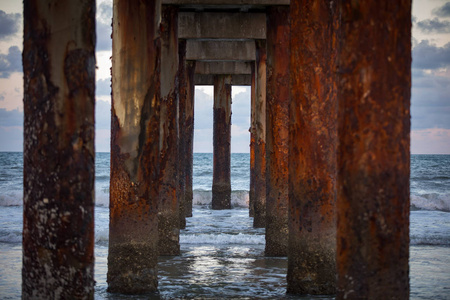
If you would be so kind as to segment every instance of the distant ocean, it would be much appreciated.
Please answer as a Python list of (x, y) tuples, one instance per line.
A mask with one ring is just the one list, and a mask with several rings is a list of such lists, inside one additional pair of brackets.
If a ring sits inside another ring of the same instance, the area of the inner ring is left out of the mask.
[[(181, 231), (180, 239), (182, 255), (178, 257), (163, 257), (159, 259), (159, 294), (152, 295), (149, 299), (199, 298), (206, 299), (226, 298), (309, 299), (334, 299), (323, 297), (293, 297), (285, 295), (286, 285), (287, 258), (264, 258), (264, 229), (252, 229), (252, 219), (248, 217), (249, 163), (249, 154), (231, 154), (232, 210), (214, 211), (210, 209), (213, 166), (213, 154), (195, 153), (194, 158), (194, 175), (193, 179), (194, 197), (194, 216), (187, 219), (187, 228)], [(411, 162), (410, 274), (411, 290), (411, 299), (450, 299), (450, 155), (412, 155)], [(0, 152), (0, 299), (19, 299), (21, 294), (22, 224), (22, 179), (23, 153)], [(95, 214), (96, 264), (95, 268), (96, 290), (95, 299), (143, 299), (138, 297), (108, 294), (106, 290), (109, 208), (109, 153), (96, 153), (96, 207)]]

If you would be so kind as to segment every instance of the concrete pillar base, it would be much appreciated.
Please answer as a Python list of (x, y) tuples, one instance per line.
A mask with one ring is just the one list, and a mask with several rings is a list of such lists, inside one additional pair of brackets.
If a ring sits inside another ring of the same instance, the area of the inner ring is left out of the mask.
[(266, 227), (266, 239), (265, 256), (270, 257), (283, 257), (287, 256), (288, 250), (288, 222), (287, 217), (273, 216), (267, 216), (266, 219), (267, 226)]
[(296, 243), (296, 245), (289, 244), (290, 249), (302, 249), (293, 253), (289, 253), (287, 282), (288, 281), (287, 293), (295, 294), (326, 295), (336, 294), (336, 270), (335, 266), (336, 252), (334, 243), (328, 247), (325, 245), (322, 247), (318, 247), (316, 242), (304, 240), (303, 242)]
[[(159, 256), (175, 256), (180, 255), (179, 233), (178, 226), (174, 226), (174, 224), (179, 224), (179, 213), (171, 211), (164, 212), (158, 212), (158, 219), (159, 241)], [(175, 227), (178, 230), (174, 230)]]
[[(129, 243), (117, 244), (109, 247), (108, 270), (108, 274), (107, 278), (108, 286), (108, 292), (112, 293), (131, 294), (143, 294), (156, 291), (158, 286), (157, 277), (157, 256), (154, 252), (154, 245), (143, 243), (135, 243), (131, 242)], [(145, 253), (144, 257), (141, 253)]]
[(212, 188), (212, 209), (218, 209), (216, 210), (225, 209), (231, 209), (231, 185), (227, 184), (214, 184)]

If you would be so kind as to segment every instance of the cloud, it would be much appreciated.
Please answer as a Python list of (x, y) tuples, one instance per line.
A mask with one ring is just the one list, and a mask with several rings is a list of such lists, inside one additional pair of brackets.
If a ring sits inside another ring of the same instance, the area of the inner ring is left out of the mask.
[(0, 141), (2, 141), (0, 144), (0, 151), (23, 151), (23, 127), (21, 126), (11, 126), (3, 127), (5, 126), (0, 126)]
[(428, 19), (415, 23), (419, 30), (420, 30), (425, 33), (450, 33), (450, 21), (442, 21), (437, 18), (433, 18), (435, 19)]
[(8, 50), (8, 54), (0, 54), (0, 78), (9, 78), (12, 72), (22, 72), (22, 54), (18, 47), (16, 46), (11, 46)]
[(450, 66), (450, 43), (448, 43), (442, 47), (437, 47), (436, 45), (430, 44), (428, 40), (424, 40), (417, 44), (412, 51), (413, 60), (412, 64), (412, 68), (425, 69), (434, 69), (446, 67)]
[(106, 101), (98, 100), (96, 101), (95, 114), (95, 126), (97, 130), (110, 130), (111, 118), (111, 104)]
[(105, 78), (107, 79), (103, 79), (97, 80), (96, 85), (96, 95), (98, 96), (105, 95), (110, 96), (111, 94), (111, 78)]
[(9, 111), (3, 108), (0, 108), (0, 126), (6, 126), (4, 127), (15, 126), (23, 126), (23, 112), (18, 110), (19, 109), (11, 110)]
[(450, 154), (450, 129), (432, 128), (431, 129), (415, 130), (411, 130), (411, 154)]
[(21, 20), (21, 14), (17, 13), (13, 13), (9, 14), (6, 13), (2, 10), (0, 10), (0, 39), (5, 39), (10, 37), (14, 35), (18, 32), (19, 28), (19, 24)]
[(450, 17), (450, 2), (448, 2), (443, 5), (443, 6), (436, 8), (432, 10), (432, 14), (437, 16), (440, 17)]
[(111, 37), (112, 29), (111, 25), (112, 21), (112, 3), (109, 1), (105, 2), (101, 2), (98, 6), (96, 20), (96, 32), (97, 36), (96, 51), (106, 51), (112, 49), (112, 42)]

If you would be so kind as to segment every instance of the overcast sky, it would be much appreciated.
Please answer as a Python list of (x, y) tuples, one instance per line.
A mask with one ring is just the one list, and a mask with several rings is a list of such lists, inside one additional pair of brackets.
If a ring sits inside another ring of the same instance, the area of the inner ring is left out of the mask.
[[(428, 154), (441, 153), (450, 154), (450, 1), (440, 0), (413, 0), (413, 50), (411, 111), (412, 115), (411, 150), (413, 154)], [(22, 1), (14, 0), (0, 0), (0, 151), (22, 151), (23, 137), (23, 79), (21, 57), (23, 30)], [(97, 38), (96, 55), (98, 68), (96, 72), (97, 79), (96, 92), (97, 99), (96, 114), (96, 151), (109, 151), (110, 111), (110, 76), (112, 0), (97, 0)], [(232, 152), (249, 152), (250, 96), (249, 87), (233, 87), (232, 122)], [(195, 119), (194, 152), (212, 152), (212, 87), (197, 87), (195, 101)]]

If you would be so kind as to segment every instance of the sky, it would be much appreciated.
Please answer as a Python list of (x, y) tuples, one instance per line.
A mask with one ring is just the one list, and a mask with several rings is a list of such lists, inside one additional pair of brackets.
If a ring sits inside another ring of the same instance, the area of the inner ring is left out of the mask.
[[(413, 23), (412, 40), (413, 49), (411, 105), (411, 154), (450, 154), (450, 1), (442, 0), (413, 0), (412, 19)], [(23, 33), (22, 0), (0, 0), (0, 151), (23, 151), (23, 78), (21, 58)], [(97, 0), (97, 34), (96, 57), (97, 62), (96, 79), (96, 151), (109, 153), (110, 137), (110, 76), (112, 0)], [(250, 87), (232, 86), (232, 131), (231, 152), (249, 152), (250, 100)], [(213, 102), (213, 90), (211, 86), (202, 87), (198, 86), (195, 93), (195, 113), (194, 152), (212, 152)]]

